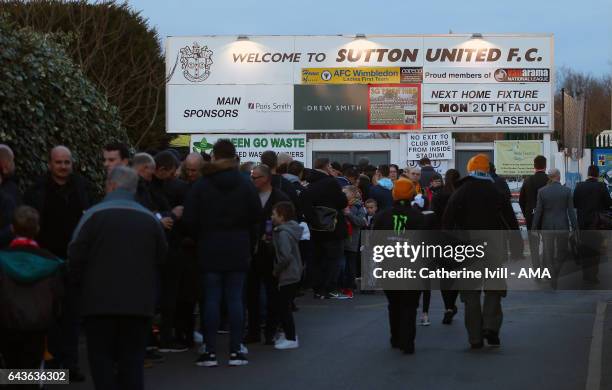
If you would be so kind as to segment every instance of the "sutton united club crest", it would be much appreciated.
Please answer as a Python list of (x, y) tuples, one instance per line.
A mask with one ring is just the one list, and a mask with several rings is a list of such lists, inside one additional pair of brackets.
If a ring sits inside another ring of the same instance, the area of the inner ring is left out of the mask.
[(194, 42), (193, 46), (187, 46), (180, 49), (180, 55), (181, 69), (182, 67), (184, 77), (191, 82), (201, 82), (207, 79), (210, 74), (210, 68), (213, 63), (212, 58), (213, 52), (206, 46), (201, 47), (198, 43)]

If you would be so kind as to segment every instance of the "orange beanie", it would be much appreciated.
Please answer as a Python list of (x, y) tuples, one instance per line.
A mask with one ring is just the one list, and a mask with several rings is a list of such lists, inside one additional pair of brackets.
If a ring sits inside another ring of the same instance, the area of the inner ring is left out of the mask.
[(476, 171), (480, 172), (489, 173), (489, 159), (487, 155), (483, 154), (478, 154), (469, 160), (467, 165), (467, 169), (468, 173), (474, 172)]
[(415, 187), (411, 180), (401, 178), (396, 181), (393, 188), (392, 195), (394, 200), (412, 200), (416, 193)]

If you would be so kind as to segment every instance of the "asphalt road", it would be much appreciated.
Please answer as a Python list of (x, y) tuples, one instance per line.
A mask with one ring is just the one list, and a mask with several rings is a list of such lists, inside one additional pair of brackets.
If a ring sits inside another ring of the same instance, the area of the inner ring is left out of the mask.
[[(452, 325), (441, 325), (442, 301), (438, 291), (432, 293), (431, 326), (417, 328), (416, 355), (404, 355), (389, 347), (385, 297), (381, 295), (358, 295), (351, 301), (316, 301), (309, 297), (298, 299), (300, 310), (295, 316), (301, 346), (298, 350), (278, 351), (269, 346), (249, 345), (249, 366), (227, 367), (227, 352), (220, 348), (220, 366), (215, 368), (196, 367), (193, 363), (197, 356), (195, 351), (167, 355), (167, 361), (145, 371), (146, 389), (310, 389), (538, 389), (573, 390), (586, 388), (587, 378), (591, 374), (591, 385), (600, 383), (600, 388), (612, 388), (612, 375), (607, 369), (612, 361), (612, 305), (603, 322), (602, 342), (596, 340), (603, 351), (591, 353), (597, 303), (612, 301), (612, 292), (581, 291), (535, 292), (510, 292), (504, 302), (504, 322), (501, 334), (502, 347), (498, 349), (487, 348), (477, 351), (469, 350), (461, 307)], [(92, 389), (91, 379), (86, 383), (69, 385), (71, 389)], [(221, 336), (219, 346), (224, 346), (228, 336)], [(593, 372), (600, 373), (593, 383)], [(603, 370), (592, 370), (602, 364)], [(87, 373), (87, 364), (84, 360), (83, 367)]]

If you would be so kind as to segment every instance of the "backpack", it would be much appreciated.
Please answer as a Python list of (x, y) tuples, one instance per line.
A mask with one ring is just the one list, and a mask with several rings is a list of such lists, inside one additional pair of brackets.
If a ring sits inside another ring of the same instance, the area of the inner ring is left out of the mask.
[(310, 229), (314, 231), (332, 232), (335, 231), (336, 226), (338, 218), (337, 217), (337, 210), (335, 209), (323, 206), (312, 206), (312, 217), (310, 223)]

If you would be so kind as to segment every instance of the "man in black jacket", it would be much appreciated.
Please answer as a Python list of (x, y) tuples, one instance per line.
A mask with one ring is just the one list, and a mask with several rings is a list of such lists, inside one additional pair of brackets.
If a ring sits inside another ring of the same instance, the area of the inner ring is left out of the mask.
[(539, 268), (542, 264), (542, 260), (540, 257), (540, 235), (536, 232), (531, 232), (534, 212), (537, 204), (537, 192), (548, 183), (548, 176), (546, 173), (546, 157), (539, 155), (534, 158), (534, 165), (535, 171), (534, 175), (527, 177), (523, 183), (520, 191), (519, 200), (519, 204), (526, 222), (527, 228), (529, 232), (528, 236), (533, 268)]
[(144, 357), (151, 319), (154, 314), (156, 267), (165, 258), (167, 245), (161, 224), (155, 216), (134, 200), (138, 178), (132, 169), (125, 167), (116, 167), (108, 176), (106, 187), (107, 195), (103, 201), (85, 213), (78, 225), (69, 248), (70, 278), (80, 293), (81, 312), (87, 333), (88, 356), (96, 389), (144, 389), (143, 369)]
[[(73, 163), (71, 151), (64, 146), (56, 146), (50, 151), (48, 165), (49, 172), (37, 180), (34, 185), (24, 196), (24, 203), (34, 208), (39, 212), (41, 229), (38, 238), (40, 245), (62, 259), (67, 259), (67, 248), (77, 224), (85, 211), (92, 205), (91, 186), (85, 179), (78, 175), (73, 173)], [(71, 381), (80, 381), (84, 380), (78, 365), (78, 346), (79, 332), (78, 309), (75, 297), (67, 285), (63, 312), (58, 325), (51, 330), (49, 336), (49, 350), (54, 358), (54, 363), (70, 371)]]
[(598, 283), (598, 266), (601, 261), (603, 236), (598, 231), (599, 213), (608, 211), (612, 205), (612, 200), (607, 190), (606, 185), (598, 180), (599, 176), (599, 169), (595, 164), (588, 167), (588, 177), (586, 181), (577, 184), (573, 196), (573, 203), (577, 211), (577, 215), (578, 227), (581, 231), (580, 238), (580, 254), (582, 262), (583, 272), (583, 279), (587, 282), (594, 283)]
[(297, 215), (301, 215), (301, 209), (297, 191), (294, 185), (290, 181), (279, 174), (276, 171), (278, 164), (278, 156), (276, 152), (269, 150), (262, 153), (261, 158), (261, 163), (269, 167), (272, 173), (272, 186), (285, 193), (294, 205)]
[[(442, 229), (449, 230), (490, 231), (511, 229), (517, 231), (519, 227), (511, 222), (514, 216), (510, 202), (496, 187), (493, 180), (489, 174), (489, 161), (487, 156), (482, 153), (471, 158), (467, 165), (468, 176), (460, 180), (460, 185), (450, 197), (442, 219)], [(495, 289), (490, 288), (486, 280), (483, 287), (482, 283), (475, 284), (473, 289), (461, 291), (461, 298), (465, 305), (465, 322), (468, 333), (469, 342), (474, 349), (483, 348), (483, 337), (492, 346), (500, 346), (499, 331), (501, 327), (503, 317), (501, 303), (501, 299), (505, 294), (505, 286), (495, 285)], [(488, 240), (486, 263), (487, 267), (492, 268), (502, 264), (506, 259), (504, 240), (495, 238)], [(481, 295), (484, 288), (484, 304), (481, 306)], [(518, 253), (523, 251), (516, 248), (512, 253)], [(522, 245), (522, 241), (518, 241), (515, 245)]]
[(258, 165), (252, 171), (251, 178), (258, 192), (263, 211), (259, 226), (260, 235), (254, 257), (251, 263), (247, 279), (248, 332), (245, 342), (261, 342), (260, 326), (261, 322), (260, 307), (260, 288), (263, 283), (268, 303), (265, 334), (265, 343), (270, 346), (274, 343), (273, 338), (276, 332), (272, 325), (277, 323), (273, 317), (277, 315), (273, 310), (277, 287), (272, 275), (275, 253), (272, 241), (272, 222), (271, 217), (273, 208), (278, 202), (290, 200), (286, 194), (272, 186), (272, 174), (270, 168), (265, 165)]
[(176, 171), (178, 167), (178, 162), (175, 156), (169, 151), (163, 151), (155, 155), (155, 170), (150, 185), (151, 191), (159, 196), (171, 211), (161, 216), (172, 218), (172, 228), (165, 230), (169, 248), (166, 260), (160, 267), (161, 287), (160, 303), (161, 313), (160, 340), (159, 352), (184, 352), (188, 350), (188, 346), (180, 342), (173, 337), (179, 288), (179, 283), (182, 277), (186, 263), (184, 254), (181, 249), (182, 236), (180, 224), (183, 211), (183, 202), (189, 188), (188, 183), (176, 178)]
[(262, 207), (254, 185), (238, 171), (238, 162), (234, 145), (227, 138), (216, 142), (213, 148), (213, 161), (205, 165), (202, 178), (195, 184), (186, 199), (183, 221), (197, 241), (199, 261), (202, 273), (202, 284), (205, 290), (205, 339), (207, 351), (197, 360), (196, 365), (213, 367), (218, 365), (216, 354), (216, 336), (220, 320), (220, 304), (224, 291), (228, 311), (230, 326), (230, 365), (241, 365), (248, 364), (248, 360), (240, 351), (243, 328), (243, 288), (250, 261), (258, 236), (258, 224), (261, 219)]
[[(414, 342), (416, 334), (416, 317), (420, 294), (420, 290), (384, 290), (388, 303), (388, 314), (391, 337), (391, 346), (399, 349), (407, 355), (415, 352)], [(426, 224), (423, 214), (410, 205), (417, 191), (414, 185), (409, 179), (401, 178), (394, 183), (393, 196), (394, 202), (391, 208), (382, 211), (374, 217), (373, 230), (401, 231), (410, 230), (422, 230), (426, 228)]]
[[(310, 184), (301, 195), (301, 202), (303, 206), (303, 213), (311, 231), (311, 239), (313, 247), (312, 278), (315, 299), (342, 298), (342, 295), (337, 292), (337, 284), (343, 257), (344, 240), (348, 234), (346, 222), (342, 211), (348, 205), (348, 201), (337, 180), (330, 174), (331, 168), (329, 159), (325, 158), (315, 160), (314, 169), (309, 176), (308, 180)], [(332, 230), (322, 230), (317, 227), (318, 218), (316, 210), (319, 206), (336, 211), (336, 223)]]

